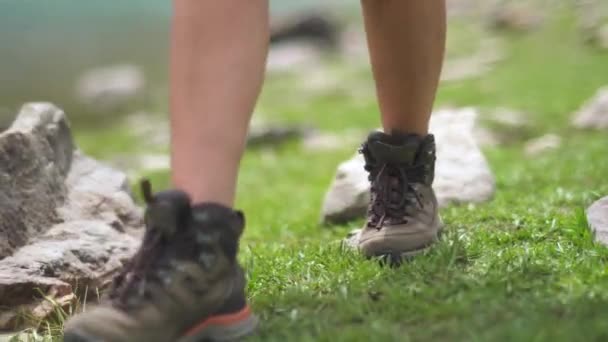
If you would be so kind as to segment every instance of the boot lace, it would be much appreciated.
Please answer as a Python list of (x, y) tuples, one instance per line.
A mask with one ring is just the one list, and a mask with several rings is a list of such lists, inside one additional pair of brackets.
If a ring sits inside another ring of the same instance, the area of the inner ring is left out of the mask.
[[(371, 190), (371, 203), (368, 212), (369, 221), (368, 226), (380, 230), (385, 222), (389, 220), (393, 223), (397, 224), (402, 223), (407, 223), (406, 215), (416, 208), (421, 208), (423, 204), (421, 196), (417, 190), (413, 187), (413, 183), (409, 180), (413, 174), (421, 172), (420, 167), (416, 166), (408, 167), (386, 164), (382, 164), (377, 172), (370, 172)], [(369, 172), (370, 166), (366, 166)]]
[[(155, 270), (161, 255), (167, 243), (165, 233), (157, 229), (147, 227), (141, 247), (130, 261), (113, 280), (109, 294), (109, 298), (116, 306), (127, 309), (142, 298), (149, 295), (149, 285), (153, 282), (161, 280), (153, 274), (152, 270)], [(145, 201), (149, 206), (152, 202), (151, 184), (146, 180), (142, 182), (142, 190)]]

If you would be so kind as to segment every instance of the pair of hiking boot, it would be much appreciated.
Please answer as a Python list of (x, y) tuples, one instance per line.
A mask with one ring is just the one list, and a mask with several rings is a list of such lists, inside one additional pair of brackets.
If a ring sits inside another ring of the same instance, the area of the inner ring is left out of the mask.
[[(130, 262), (115, 279), (107, 296), (101, 305), (71, 319), (65, 326), (64, 342), (161, 342), (172, 341), (185, 342), (238, 340), (252, 333), (256, 328), (257, 320), (247, 304), (244, 290), (246, 285), (244, 273), (237, 260), (238, 243), (246, 222), (241, 212), (216, 204), (192, 204), (188, 196), (180, 191), (166, 191), (152, 194), (149, 183), (143, 182), (142, 189), (147, 205), (145, 216), (146, 230), (141, 247)], [(436, 199), (431, 186), (434, 174), (435, 146), (432, 134), (425, 137), (395, 133), (390, 135), (378, 132), (370, 134), (360, 151), (364, 155), (371, 185), (371, 199), (368, 211), (368, 220), (359, 237), (358, 249), (367, 257), (388, 255), (392, 257), (410, 256), (423, 250), (435, 241), (441, 228)]]

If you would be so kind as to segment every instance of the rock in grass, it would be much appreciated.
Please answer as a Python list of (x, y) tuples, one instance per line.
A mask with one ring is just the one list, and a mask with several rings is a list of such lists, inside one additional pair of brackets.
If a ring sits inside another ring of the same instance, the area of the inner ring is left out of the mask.
[(306, 151), (321, 152), (332, 151), (342, 149), (346, 146), (356, 147), (360, 143), (361, 139), (365, 137), (365, 131), (359, 130), (352, 130), (348, 129), (338, 133), (316, 132), (305, 135), (302, 141), (302, 146)]
[(449, 58), (445, 60), (441, 74), (441, 82), (448, 82), (461, 81), (466, 79), (479, 77), (485, 74), (492, 69), (495, 64), (505, 58), (504, 48), (498, 39), (482, 39), (477, 50), (465, 56)]
[(124, 171), (132, 179), (136, 179), (141, 178), (143, 174), (151, 172), (159, 172), (161, 171), (168, 172), (170, 168), (170, 156), (166, 153), (160, 153), (156, 154), (142, 154), (140, 155), (126, 154), (118, 156), (107, 162), (112, 166)]
[(35, 315), (49, 311), (42, 296), (51, 296), (56, 299), (69, 298), (78, 289), (89, 288), (90, 293), (106, 284), (125, 259), (129, 258), (138, 246), (137, 233), (143, 225), (141, 211), (135, 204), (130, 194), (126, 176), (122, 173), (103, 165), (75, 150), (68, 122), (62, 111), (49, 103), (32, 103), (24, 106), (10, 128), (0, 134), (0, 330), (17, 328), (23, 321), (18, 319), (20, 314)]
[(608, 246), (608, 195), (592, 204), (586, 211), (587, 219), (589, 226), (593, 233), (596, 241)]
[(526, 2), (521, 1), (499, 0), (487, 16), (489, 26), (494, 29), (500, 30), (526, 32), (537, 28), (541, 26), (544, 19), (539, 10)]
[(29, 239), (47, 228), (50, 222), (57, 222), (59, 218), (55, 210), (66, 199), (66, 186), (64, 180), (67, 176), (72, 162), (73, 141), (63, 112), (49, 104), (37, 103), (24, 105), (18, 117), (8, 129), (0, 134), (0, 259), (12, 254), (15, 250), (26, 244)]
[(84, 73), (77, 82), (76, 87), (76, 92), (77, 98), (91, 110), (95, 112), (104, 112), (116, 110), (129, 105), (143, 96), (145, 85), (145, 79), (143, 71), (138, 66), (126, 64), (120, 64), (92, 69)]
[(492, 147), (512, 144), (516, 142), (523, 142), (531, 138), (530, 124), (529, 120), (530, 114), (511, 108), (500, 107), (492, 109), (484, 109), (480, 116), (479, 123), (475, 126), (474, 135), (479, 145), (483, 147)]
[(575, 112), (573, 118), (572, 123), (576, 128), (593, 129), (604, 130), (608, 129), (608, 86), (599, 89), (595, 96), (583, 104), (582, 108)]
[(286, 16), (276, 19), (271, 22), (271, 33), (270, 44), (274, 45), (288, 41), (294, 41), (309, 40), (321, 45), (321, 47), (329, 49), (336, 49), (339, 42), (339, 36), (340, 28), (338, 22), (326, 12), (311, 12), (309, 13), (299, 13), (296, 15)]
[(495, 190), (495, 183), (494, 176), (486, 160), (475, 139), (473, 134), (478, 115), (476, 110), (472, 108), (465, 108), (453, 110), (440, 110), (433, 114), (430, 125), (431, 132), (435, 135), (437, 143), (437, 156), (435, 180), (433, 186), (436, 192), (440, 206), (445, 206), (451, 203), (475, 203), (488, 201), (493, 197)]
[(597, 47), (603, 50), (608, 50), (608, 23), (606, 23), (596, 28), (593, 36), (591, 40)]
[(584, 41), (591, 45), (601, 49), (608, 49), (608, 4), (606, 1), (596, 0), (577, 0), (578, 26)]
[(498, 107), (484, 114), (484, 118), (493, 124), (505, 129), (507, 128), (516, 129), (520, 129), (524, 128), (529, 124), (528, 119), (530, 116), (529, 114), (510, 108), (502, 107)]
[(287, 73), (296, 71), (299, 72), (312, 70), (320, 68), (323, 60), (323, 51), (316, 43), (308, 41), (295, 42), (293, 41), (286, 41), (271, 47), (268, 54), (266, 70), (270, 73)]
[(339, 165), (333, 181), (325, 197), (322, 209), (321, 220), (324, 223), (342, 223), (354, 219), (362, 217), (366, 211), (367, 206), (370, 200), (368, 175), (364, 168), (364, 159), (359, 153), (351, 159), (344, 162)]
[(544, 153), (558, 148), (561, 144), (562, 140), (560, 136), (553, 134), (548, 134), (532, 139), (526, 143), (524, 147), (524, 151), (527, 156), (532, 157), (538, 156)]
[[(314, 128), (308, 126), (298, 125), (289, 125), (280, 123), (258, 122), (255, 119), (250, 126), (247, 138), (247, 147), (260, 147), (277, 146), (284, 143), (300, 139), (315, 133)], [(123, 126), (137, 139), (143, 139), (147, 142), (147, 146), (164, 149), (170, 142), (170, 129), (167, 117), (151, 113), (141, 112), (137, 112), (127, 116)]]
[(247, 138), (247, 147), (276, 146), (289, 141), (300, 139), (313, 133), (314, 129), (309, 127), (289, 125), (290, 126), (280, 125), (251, 125)]
[(290, 15), (273, 20), (271, 24), (271, 46), (267, 60), (267, 71), (272, 72), (290, 72), (301, 69), (318, 69), (325, 53), (337, 50), (340, 43), (340, 26), (336, 19), (329, 15), (327, 11), (321, 12), (299, 13), (295, 15)]
[[(474, 109), (466, 108), (455, 110), (441, 110), (434, 113), (431, 119), (431, 132), (435, 135), (437, 146), (437, 160), (434, 187), (441, 207), (452, 203), (484, 202), (492, 198), (495, 190), (495, 184), (494, 177), (485, 159), (474, 138), (473, 134), (477, 113)], [(364, 217), (369, 200), (369, 193), (370, 185), (363, 167), (365, 159), (359, 154), (351, 159), (339, 165), (336, 175), (325, 197), (321, 217), (322, 223), (342, 223), (354, 219)]]

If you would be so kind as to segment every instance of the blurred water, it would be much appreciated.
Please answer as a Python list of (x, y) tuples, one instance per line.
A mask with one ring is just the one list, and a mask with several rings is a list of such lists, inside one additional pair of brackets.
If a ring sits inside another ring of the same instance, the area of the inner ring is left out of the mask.
[[(73, 92), (74, 81), (82, 70), (96, 66), (127, 62), (142, 65), (146, 70), (147, 75), (152, 81), (164, 79), (166, 62), (171, 2), (166, 0), (136, 0), (122, 1), (116, 0), (94, 1), (62, 0), (0, 0), (0, 116), (4, 107), (14, 107), (22, 102), (32, 100), (46, 100), (66, 102)], [(273, 0), (271, 4), (273, 16), (295, 11), (330, 5), (347, 4), (349, 0)]]

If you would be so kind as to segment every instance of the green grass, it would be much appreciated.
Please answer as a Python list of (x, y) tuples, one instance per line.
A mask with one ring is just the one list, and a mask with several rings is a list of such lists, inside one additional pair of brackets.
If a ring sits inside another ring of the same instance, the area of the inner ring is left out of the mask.
[[(550, 132), (561, 134), (565, 142), (556, 150), (533, 159), (523, 156), (521, 139), (484, 150), (497, 179), (497, 194), (490, 203), (447, 207), (441, 212), (448, 229), (441, 242), (425, 254), (398, 268), (387, 268), (340, 249), (340, 238), (363, 222), (329, 228), (318, 226), (320, 204), (338, 163), (353, 154), (355, 145), (328, 152), (309, 152), (296, 143), (273, 149), (248, 150), (242, 164), (237, 205), (247, 213), (248, 227), (242, 241), (241, 260), (248, 270), (250, 301), (262, 320), (260, 332), (252, 341), (603, 341), (608, 339), (606, 320), (608, 301), (608, 249), (594, 243), (585, 221), (584, 208), (607, 192), (608, 159), (605, 133), (582, 132), (569, 128), (569, 115), (608, 80), (608, 56), (585, 46), (578, 39), (571, 16), (559, 12), (547, 22), (544, 29), (525, 35), (503, 36), (508, 57), (482, 78), (442, 85), (438, 97), (438, 105), (494, 107), (506, 106), (527, 112), (532, 136)], [(380, 125), (373, 93), (355, 98), (347, 89), (356, 86), (372, 88), (369, 70), (349, 71), (338, 65), (335, 73), (345, 78), (344, 89), (312, 96), (298, 96), (299, 82), (292, 77), (269, 78), (259, 107), (268, 120), (313, 124), (323, 130), (338, 132), (351, 128), (370, 129)], [(131, 142), (118, 131), (104, 131), (86, 139), (88, 132), (80, 132), (78, 140), (85, 151), (97, 156), (106, 156), (113, 151), (124, 152), (119, 142)], [(150, 174), (157, 188), (169, 187), (167, 173)]]

